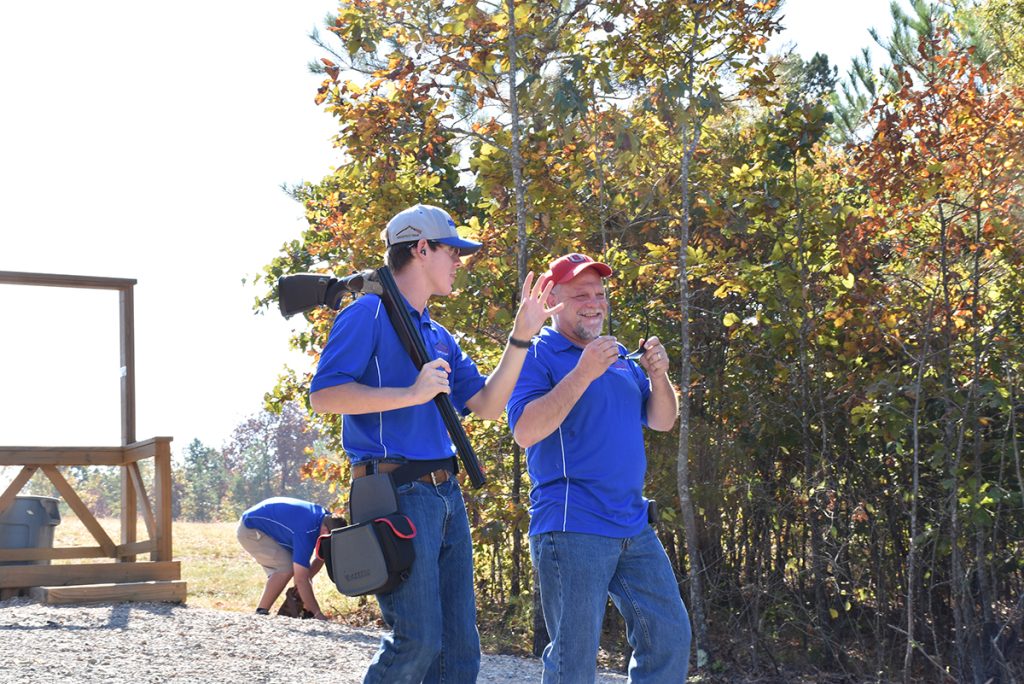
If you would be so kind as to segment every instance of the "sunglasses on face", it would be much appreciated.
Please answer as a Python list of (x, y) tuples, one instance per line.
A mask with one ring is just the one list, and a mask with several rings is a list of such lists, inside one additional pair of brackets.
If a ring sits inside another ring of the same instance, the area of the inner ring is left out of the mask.
[(461, 252), (459, 248), (444, 243), (436, 242), (430, 242), (429, 244), (439, 247), (448, 254), (449, 257), (453, 260), (461, 260)]

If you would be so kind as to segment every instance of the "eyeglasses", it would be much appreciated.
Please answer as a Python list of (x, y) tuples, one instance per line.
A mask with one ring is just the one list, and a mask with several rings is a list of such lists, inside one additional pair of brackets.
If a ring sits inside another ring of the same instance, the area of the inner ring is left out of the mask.
[[(627, 354), (619, 354), (617, 358), (624, 360), (631, 360), (635, 361), (640, 359), (646, 351), (645, 344), (650, 332), (650, 319), (645, 309), (644, 316), (645, 328), (643, 338), (643, 342), (641, 342), (637, 349)], [(614, 335), (613, 330), (612, 318), (609, 314), (609, 335)]]
[(625, 360), (639, 360), (644, 354), (646, 350), (644, 346), (649, 335), (650, 327), (650, 319), (645, 314), (645, 330), (643, 340), (640, 344), (637, 349), (625, 355), (619, 353), (619, 358)]

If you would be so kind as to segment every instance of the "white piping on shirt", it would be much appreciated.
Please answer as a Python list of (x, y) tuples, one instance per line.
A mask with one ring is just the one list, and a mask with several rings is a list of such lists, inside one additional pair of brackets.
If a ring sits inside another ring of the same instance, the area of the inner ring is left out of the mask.
[[(383, 412), (378, 412), (379, 426), (379, 439), (384, 452), (384, 458), (388, 458), (388, 451), (383, 439)], [(375, 355), (374, 359), (374, 363), (377, 370), (378, 378), (378, 387), (382, 387), (382, 378), (378, 359)]]
[[(384, 454), (384, 458), (388, 458), (388, 451), (383, 439), (383, 412), (378, 412), (379, 424), (379, 438)], [(378, 376), (378, 387), (382, 387), (382, 377), (377, 356), (375, 354), (374, 361)], [(379, 316), (382, 305), (382, 299), (379, 299), (377, 307), (374, 313), (374, 319), (377, 320)]]
[(560, 425), (558, 430), (559, 440), (562, 459), (563, 476), (566, 482), (565, 489), (565, 495), (563, 505), (563, 532), (567, 531), (567, 515), (568, 507), (569, 485), (569, 479), (567, 475), (564, 444), (562, 438), (562, 429)]

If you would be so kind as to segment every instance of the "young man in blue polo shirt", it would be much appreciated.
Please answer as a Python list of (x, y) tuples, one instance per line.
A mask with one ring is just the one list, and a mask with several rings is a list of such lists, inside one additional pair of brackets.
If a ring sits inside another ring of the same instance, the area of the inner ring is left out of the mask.
[(678, 411), (678, 397), (669, 379), (667, 354), (656, 336), (643, 341), (644, 352), (637, 363), (625, 357), (625, 350), (614, 337), (600, 335), (608, 310), (603, 279), (613, 274), (609, 267), (578, 253), (555, 259), (539, 281), (554, 287), (547, 303), (563, 305), (534, 341), (508, 405), (508, 419), (516, 442), (526, 449), (531, 489), (530, 550), (538, 575), (545, 621), (551, 640), (543, 653), (544, 683), (589, 683), (595, 681), (597, 652), (605, 605), (609, 595), (624, 618), (633, 652), (628, 678), (635, 683), (685, 682), (691, 641), (689, 620), (669, 559), (648, 521), (648, 504), (642, 496), (646, 466), (643, 426), (660, 431), (672, 430)]
[(528, 274), (508, 346), (493, 373), (485, 378), (445, 328), (431, 319), (426, 307), (431, 296), (449, 296), (463, 256), (475, 252), (483, 245), (459, 237), (453, 219), (440, 208), (418, 204), (395, 215), (382, 234), (387, 248), (386, 258), (408, 310), (434, 360), (417, 370), (397, 335), (377, 295), (364, 295), (339, 313), (311, 384), (310, 402), (315, 411), (343, 414), (343, 445), (352, 462), (353, 477), (413, 467), (425, 474), (398, 487), (400, 511), (412, 520), (418, 532), (413, 540), (415, 557), (410, 576), (392, 592), (377, 596), (384, 621), (391, 627), (369, 667), (364, 682), (475, 682), (481, 661), (472, 575), (472, 544), (464, 502), (457, 482), (452, 476), (455, 450), (432, 398), (446, 392), (458, 411), (498, 420), (514, 386), (532, 337), (555, 310), (544, 307), (550, 290), (533, 283), (533, 274)]
[(292, 578), (307, 612), (317, 619), (326, 619), (319, 606), (312, 588), (312, 579), (322, 567), (323, 561), (312, 558), (317, 539), (322, 534), (326, 534), (331, 528), (331, 514), (322, 506), (301, 500), (287, 497), (274, 497), (255, 504), (243, 513), (237, 529), (237, 537), (241, 545), (264, 569), (267, 575), (267, 582), (255, 612), (268, 615), (270, 608)]

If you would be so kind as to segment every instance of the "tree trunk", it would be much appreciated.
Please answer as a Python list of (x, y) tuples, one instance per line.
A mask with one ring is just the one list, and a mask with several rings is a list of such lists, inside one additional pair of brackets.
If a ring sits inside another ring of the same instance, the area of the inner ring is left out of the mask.
[(677, 457), (677, 486), (686, 536), (687, 552), (690, 563), (690, 611), (697, 668), (705, 667), (711, 657), (702, 584), (703, 574), (703, 565), (698, 544), (698, 529), (691, 491), (689, 465), (691, 351), (689, 328), (690, 298), (688, 286), (688, 260), (687, 249), (690, 237), (690, 198), (689, 175), (692, 158), (700, 136), (699, 123), (694, 125), (693, 136), (683, 153), (680, 181), (682, 213), (680, 227), (679, 267), (680, 307), (681, 318), (680, 327), (680, 430)]
[[(981, 610), (981, 624), (977, 626), (979, 633), (981, 668), (980, 679), (987, 681), (999, 681), (1000, 675), (993, 637), (997, 631), (996, 621), (992, 607), (992, 576), (987, 548), (985, 529), (981, 526), (975, 526), (975, 544), (977, 588), (977, 601)], [(972, 372), (968, 406), (965, 417), (973, 432), (973, 470), (980, 477), (984, 470), (981, 457), (983, 428), (978, 415), (980, 409), (974, 400), (975, 389), (982, 380), (983, 341), (979, 327), (979, 308), (981, 276), (980, 260), (981, 248), (974, 250), (972, 274)], [(980, 246), (982, 239), (982, 227), (980, 211), (975, 211), (975, 244)]]
[(974, 657), (968, 643), (972, 609), (968, 603), (966, 582), (961, 547), (961, 525), (959, 514), (960, 469), (963, 449), (964, 426), (962, 413), (958, 427), (951, 408), (955, 405), (953, 372), (951, 359), (952, 345), (952, 306), (950, 288), (951, 275), (949, 267), (948, 240), (949, 225), (941, 201), (938, 207), (940, 237), (940, 274), (943, 296), (942, 367), (937, 370), (944, 381), (946, 409), (944, 419), (945, 444), (953, 445), (956, 436), (954, 453), (947, 455), (947, 476), (951, 481), (948, 499), (951, 549), (950, 556), (950, 592), (955, 634), (955, 651), (958, 671), (965, 682), (968, 675), (973, 669), (972, 664)]
[[(523, 537), (517, 512), (512, 531), (512, 560), (510, 593), (512, 597), (519, 597), (521, 593), (521, 573), (522, 565), (521, 560), (523, 553)], [(512, 488), (511, 495), (513, 502), (518, 512), (521, 497), (522, 475), (522, 452), (519, 446), (513, 442)]]
[[(917, 551), (918, 505), (920, 486), (920, 437), (919, 432), (921, 395), (923, 387), (923, 374), (928, 355), (928, 341), (927, 330), (923, 330), (921, 337), (924, 343), (918, 361), (911, 429), (913, 450), (911, 504), (909, 546), (907, 557), (906, 605), (906, 622), (907, 640), (904, 658), (904, 672), (903, 676), (905, 684), (911, 684), (913, 669), (913, 653), (915, 640), (915, 606)], [(931, 311), (925, 316), (926, 326), (931, 322)]]
[(511, 146), (511, 159), (515, 199), (515, 209), (517, 232), (517, 259), (518, 282), (523, 283), (527, 273), (528, 253), (526, 223), (526, 184), (523, 173), (523, 160), (521, 152), (521, 126), (517, 88), (518, 63), (517, 58), (517, 35), (515, 25), (515, 14), (516, 4), (515, 0), (506, 0), (506, 9), (509, 17), (507, 47), (509, 66), (509, 103)]
[[(511, 145), (511, 160), (514, 190), (517, 233), (517, 281), (521, 286), (527, 276), (528, 252), (526, 221), (526, 182), (523, 172), (524, 164), (521, 151), (521, 123), (517, 89), (518, 73), (517, 34), (515, 24), (516, 0), (506, 0), (506, 8), (509, 18), (507, 44), (509, 67), (508, 78)], [(533, 628), (534, 636), (533, 653), (539, 656), (549, 641), (540, 604), (539, 583), (534, 572), (533, 583)], [(522, 534), (517, 523), (513, 531), (513, 545), (512, 596), (518, 596), (521, 592), (520, 580), (521, 576)], [(513, 446), (513, 474), (512, 499), (517, 504), (521, 501), (522, 471), (521, 451), (518, 446)]]
[[(802, 446), (804, 454), (804, 486), (811, 489), (812, 484), (823, 480), (825, 473), (824, 453), (815, 463), (815, 455), (818, 451), (811, 433), (811, 423), (813, 412), (809, 351), (807, 347), (813, 311), (808, 294), (810, 286), (805, 256), (804, 227), (798, 186), (797, 163), (794, 159), (792, 179), (797, 211), (797, 242), (796, 255), (800, 260), (799, 267), (801, 291), (801, 320), (798, 334), (799, 392), (799, 412)], [(836, 662), (836, 651), (833, 646), (831, 637), (830, 614), (826, 592), (825, 552), (823, 548), (822, 521), (816, 494), (817, 485), (814, 485), (808, 498), (807, 512), (810, 530), (811, 558), (816, 626), (824, 651), (828, 656), (830, 666)]]

